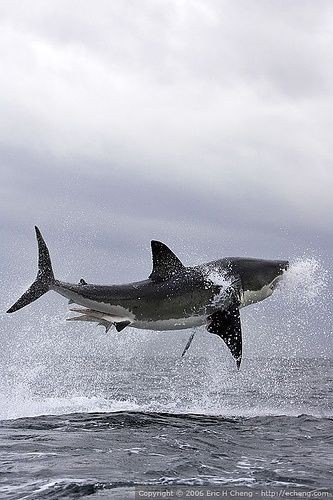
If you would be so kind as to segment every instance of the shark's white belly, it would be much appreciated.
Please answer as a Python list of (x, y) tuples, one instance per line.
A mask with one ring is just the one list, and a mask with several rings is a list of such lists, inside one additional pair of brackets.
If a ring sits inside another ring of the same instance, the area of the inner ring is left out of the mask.
[(131, 327), (142, 329), (159, 331), (170, 330), (178, 330), (190, 328), (200, 326), (206, 324), (206, 316), (192, 316), (194, 317), (172, 319), (172, 318), (166, 320), (148, 321), (143, 322), (141, 321), (134, 321), (131, 325)]

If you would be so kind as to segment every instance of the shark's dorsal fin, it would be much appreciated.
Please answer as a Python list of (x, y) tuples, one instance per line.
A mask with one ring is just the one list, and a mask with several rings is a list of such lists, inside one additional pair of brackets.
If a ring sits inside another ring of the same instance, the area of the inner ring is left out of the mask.
[(87, 285), (87, 283), (82, 277), (79, 282), (79, 284), (83, 285)]
[(151, 280), (158, 281), (164, 281), (170, 279), (174, 275), (184, 270), (185, 267), (178, 258), (164, 243), (157, 241), (152, 240), (151, 243), (153, 265), (153, 269), (149, 277)]

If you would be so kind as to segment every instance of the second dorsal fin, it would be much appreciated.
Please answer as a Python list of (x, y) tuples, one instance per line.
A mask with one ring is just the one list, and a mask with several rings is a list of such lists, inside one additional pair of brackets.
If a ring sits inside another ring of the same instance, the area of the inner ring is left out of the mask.
[(184, 270), (185, 267), (178, 258), (164, 243), (157, 241), (152, 240), (151, 243), (152, 254), (153, 264), (153, 268), (152, 272), (149, 277), (151, 279), (155, 281), (164, 281), (170, 279), (174, 275)]

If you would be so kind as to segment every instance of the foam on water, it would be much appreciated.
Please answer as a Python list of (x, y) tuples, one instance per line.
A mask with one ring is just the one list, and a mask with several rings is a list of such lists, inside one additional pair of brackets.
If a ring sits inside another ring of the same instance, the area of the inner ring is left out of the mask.
[(26, 394), (21, 397), (19, 397), (5, 401), (2, 397), (2, 407), (0, 415), (0, 420), (14, 419), (24, 417), (31, 417), (43, 415), (58, 415), (74, 413), (107, 412), (130, 411), (142, 411), (142, 407), (136, 404), (132, 401), (126, 401), (110, 400), (100, 397), (70, 396), (64, 397), (30, 397)]
[[(180, 359), (158, 357), (150, 359), (150, 364), (144, 371), (140, 361), (113, 359), (118, 366), (117, 372), (113, 372), (114, 365), (96, 365), (85, 370), (84, 363), (77, 364), (74, 371), (68, 374), (67, 379), (59, 379), (46, 366), (33, 372), (23, 368), (20, 374), (21, 382), (16, 379), (16, 385), (3, 386), (1, 397), (0, 419), (7, 419), (30, 416), (91, 412), (141, 411), (146, 412), (190, 413), (212, 415), (253, 417), (253, 416), (310, 414), (319, 417), (332, 415), (332, 395), (329, 390), (332, 365), (328, 360), (245, 360), (243, 370), (239, 372), (235, 370), (233, 362), (223, 353), (218, 352), (217, 356), (199, 358), (192, 356), (186, 362)], [(63, 370), (68, 370), (67, 361), (61, 364)], [(42, 386), (46, 381), (48, 385), (45, 391)], [(46, 379), (49, 375), (53, 381)], [(146, 357), (143, 362), (148, 364)]]

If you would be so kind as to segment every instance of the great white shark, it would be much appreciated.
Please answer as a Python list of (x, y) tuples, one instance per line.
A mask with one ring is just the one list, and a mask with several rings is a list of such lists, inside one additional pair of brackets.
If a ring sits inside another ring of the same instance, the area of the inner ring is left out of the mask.
[[(242, 356), (242, 336), (240, 316), (240, 308), (263, 300), (271, 295), (288, 267), (288, 261), (232, 257), (224, 258), (192, 267), (184, 266), (177, 256), (163, 243), (158, 241), (151, 241), (153, 267), (148, 279), (132, 283), (111, 286), (89, 284), (82, 278), (78, 284), (72, 284), (55, 279), (48, 249), (39, 229), (35, 227), (38, 246), (38, 271), (36, 279), (27, 291), (8, 309), (7, 313), (12, 313), (36, 300), (51, 289), (70, 300), (69, 303), (79, 305), (70, 310), (81, 314), (68, 320), (73, 321), (91, 321), (105, 326), (107, 332), (113, 324), (118, 332), (129, 326), (140, 329), (157, 330), (178, 330), (205, 325), (208, 332), (218, 335), (225, 343), (236, 361), (237, 367), (240, 367)], [(182, 354), (187, 350), (193, 338), (193, 332)]]

